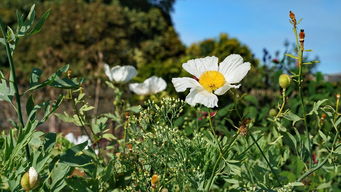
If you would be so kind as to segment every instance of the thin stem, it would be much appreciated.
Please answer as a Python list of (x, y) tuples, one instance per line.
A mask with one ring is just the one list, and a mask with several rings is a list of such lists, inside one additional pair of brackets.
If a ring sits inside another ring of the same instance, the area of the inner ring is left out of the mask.
[(286, 90), (287, 89), (283, 88), (282, 95), (282, 104), (280, 108), (280, 110), (276, 116), (277, 119), (282, 112), (284, 108), (286, 101), (285, 96), (286, 98), (285, 94), (286, 96)]
[(309, 156), (308, 160), (309, 164), (309, 168), (313, 167), (312, 166), (312, 158), (311, 143), (309, 131), (309, 129), (307, 125), (306, 113), (304, 101), (303, 97), (302, 84), (302, 72), (303, 54), (303, 48), (304, 47), (300, 46), (298, 57), (299, 56), (298, 64), (299, 66), (299, 74), (298, 79), (299, 93), (300, 101), (302, 108), (303, 112), (303, 116), (304, 124), (306, 132), (306, 136), (308, 140), (308, 150)]
[(223, 154), (223, 150), (218, 139), (218, 137), (215, 133), (215, 129), (213, 127), (211, 116), (211, 111), (209, 111), (208, 114), (209, 123), (213, 136), (214, 134), (214, 139), (218, 146), (221, 154), (222, 152)]
[(279, 178), (273, 169), (269, 161), (265, 155), (263, 151), (259, 145), (257, 141), (250, 132), (250, 135), (252, 139), (261, 153), (263, 157), (266, 161), (271, 171), (274, 175), (279, 185), (282, 185), (279, 179)]
[[(6, 35), (2, 21), (0, 19), (0, 27), (3, 37), (5, 41), (5, 45), (6, 51), (7, 56), (10, 67), (10, 75), (12, 79), (10, 79), (10, 83), (13, 85), (16, 99), (17, 107), (17, 112), (21, 127), (19, 130), (19, 135), (21, 134), (25, 126), (25, 124), (23, 118), (21, 107), (21, 100), (16, 77), (15, 67), (12, 56), (10, 48), (7, 40)], [(30, 158), (30, 150), (28, 144), (26, 144), (25, 147), (26, 155), (28, 161)]]

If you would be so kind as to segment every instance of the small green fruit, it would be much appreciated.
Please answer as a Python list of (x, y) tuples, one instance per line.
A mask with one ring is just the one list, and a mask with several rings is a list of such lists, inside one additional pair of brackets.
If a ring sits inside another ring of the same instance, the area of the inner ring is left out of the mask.
[(277, 110), (275, 109), (270, 109), (269, 114), (271, 116), (276, 116), (277, 114)]
[(285, 89), (290, 85), (291, 81), (291, 79), (289, 75), (285, 74), (281, 74), (279, 78), (279, 84), (281, 88)]
[(37, 186), (38, 180), (38, 174), (34, 168), (32, 167), (30, 167), (29, 171), (25, 173), (22, 177), (21, 181), (21, 185), (25, 191), (29, 191), (33, 189)]

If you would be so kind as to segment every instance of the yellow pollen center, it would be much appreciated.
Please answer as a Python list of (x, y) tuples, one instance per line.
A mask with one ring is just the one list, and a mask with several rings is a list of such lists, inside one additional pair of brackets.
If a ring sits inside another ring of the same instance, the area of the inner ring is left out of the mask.
[(221, 87), (225, 84), (225, 79), (223, 75), (220, 72), (216, 71), (206, 71), (201, 75), (199, 79), (199, 83), (208, 91), (211, 92)]

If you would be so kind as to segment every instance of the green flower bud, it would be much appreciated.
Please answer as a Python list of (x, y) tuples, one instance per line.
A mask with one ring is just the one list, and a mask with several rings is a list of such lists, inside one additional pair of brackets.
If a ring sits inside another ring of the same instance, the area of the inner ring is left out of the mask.
[(277, 110), (272, 108), (271, 110), (270, 108), (269, 115), (272, 116), (276, 116), (277, 114)]
[(34, 168), (32, 167), (30, 167), (29, 171), (25, 173), (22, 177), (21, 181), (21, 185), (25, 191), (27, 191), (31, 190), (35, 188), (38, 182), (38, 174)]
[(289, 75), (285, 74), (281, 74), (279, 78), (279, 84), (281, 88), (285, 89), (290, 85), (291, 81), (291, 79)]

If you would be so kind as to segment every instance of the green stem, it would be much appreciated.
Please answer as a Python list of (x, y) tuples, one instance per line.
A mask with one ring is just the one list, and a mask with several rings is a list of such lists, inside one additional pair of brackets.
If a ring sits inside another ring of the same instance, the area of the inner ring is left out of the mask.
[(285, 97), (286, 93), (286, 89), (284, 88), (283, 87), (282, 96), (282, 104), (280, 110), (276, 116), (277, 119), (282, 112), (284, 108), (286, 101)]
[[(7, 40), (6, 35), (2, 21), (0, 19), (0, 27), (5, 43), (6, 52), (8, 60), (10, 67), (10, 75), (12, 79), (10, 79), (10, 83), (13, 85), (16, 99), (17, 107), (17, 112), (21, 127), (19, 130), (19, 135), (22, 133), (25, 126), (25, 124), (23, 118), (21, 106), (21, 100), (16, 77), (15, 67), (12, 56), (8, 41)], [(26, 144), (25, 147), (26, 155), (28, 161), (30, 158), (30, 150), (28, 144)]]
[(250, 135), (252, 139), (261, 153), (263, 157), (266, 161), (271, 171), (274, 175), (279, 185), (282, 185), (279, 179), (279, 178), (273, 169), (270, 163), (265, 155), (263, 151), (259, 145), (257, 141), (250, 132)]
[(309, 156), (308, 160), (309, 164), (309, 168), (313, 167), (312, 166), (312, 158), (311, 143), (309, 131), (309, 129), (307, 125), (306, 113), (304, 101), (302, 87), (302, 75), (303, 51), (303, 47), (300, 47), (298, 56), (299, 56), (298, 64), (299, 66), (299, 73), (298, 80), (299, 92), (300, 102), (302, 107), (303, 113), (303, 118), (306, 134), (306, 136), (308, 140), (308, 150)]

